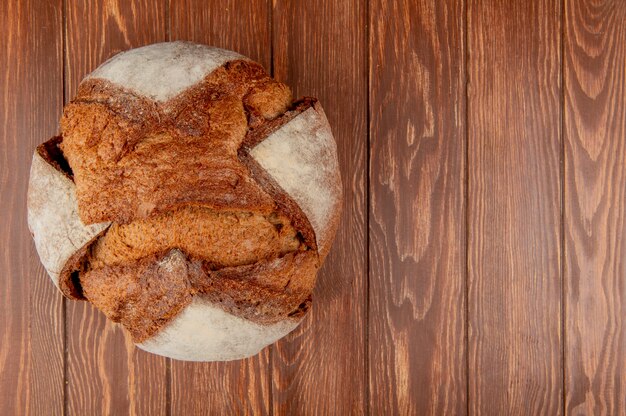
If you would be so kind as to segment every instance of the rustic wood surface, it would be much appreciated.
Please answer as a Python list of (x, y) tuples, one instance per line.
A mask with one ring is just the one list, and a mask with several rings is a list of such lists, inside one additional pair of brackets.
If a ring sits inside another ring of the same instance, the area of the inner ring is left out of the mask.
[[(626, 2), (619, 0), (463, 0), (323, 0), (309, 3), (295, 0), (8, 0), (0, 2), (0, 292), (0, 414), (60, 415), (329, 414), (413, 415), (509, 414), (626, 415), (626, 41)], [(226, 363), (184, 363), (152, 355), (135, 349), (126, 334), (87, 303), (66, 301), (55, 290), (39, 262), (26, 223), (26, 189), (33, 148), (57, 132), (63, 104), (72, 97), (82, 77), (117, 52), (153, 42), (186, 39), (233, 49), (258, 61), (299, 95), (319, 96), (337, 139), (345, 193), (344, 214), (335, 244), (319, 276), (313, 310), (295, 332), (251, 359)]]
[(0, 210), (0, 253), (0, 415), (9, 415), (17, 413), (42, 414), (62, 414), (64, 405), (64, 301), (46, 280), (46, 273), (37, 258), (26, 223), (26, 192), (32, 152), (41, 139), (55, 134), (63, 102), (63, 53), (61, 0), (39, 4), (38, 0), (0, 2), (0, 86)]
[(531, 2), (502, 2), (498, 0), (468, 0), (468, 203), (468, 361), (469, 413), (474, 414), (515, 414), (522, 408), (526, 414), (555, 415), (562, 413), (561, 274), (560, 259), (561, 248), (560, 159), (561, 155), (560, 0), (539, 0)]
[(567, 0), (565, 5), (564, 26), (564, 128), (563, 135), (565, 156), (564, 177), (564, 233), (565, 285), (564, 289), (565, 331), (565, 404), (567, 414), (626, 414), (626, 42), (626, 2), (596, 2), (585, 0)]
[(405, 6), (394, 0), (371, 1), (370, 74), (370, 152), (369, 283), (369, 381), (371, 414), (462, 414), (466, 411), (465, 278), (465, 132), (464, 3), (458, 0), (410, 2)]

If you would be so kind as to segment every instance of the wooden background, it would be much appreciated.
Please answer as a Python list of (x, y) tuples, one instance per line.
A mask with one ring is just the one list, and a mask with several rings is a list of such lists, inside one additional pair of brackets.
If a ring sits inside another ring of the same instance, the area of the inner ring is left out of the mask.
[[(0, 11), (0, 415), (113, 415), (274, 414), (278, 415), (423, 414), (626, 415), (626, 30), (626, 0), (322, 0), (308, 1), (288, 0), (1, 0)], [(87, 303), (66, 301), (54, 289), (39, 262), (26, 225), (26, 187), (33, 147), (56, 133), (63, 104), (72, 97), (82, 77), (113, 54), (142, 44), (182, 38), (233, 49), (261, 62), (277, 78), (293, 87), (295, 94), (320, 97), (337, 138), (344, 182), (345, 212), (333, 250), (320, 274), (313, 311), (294, 333), (253, 358), (237, 362), (199, 364), (173, 361), (136, 350), (122, 332)]]

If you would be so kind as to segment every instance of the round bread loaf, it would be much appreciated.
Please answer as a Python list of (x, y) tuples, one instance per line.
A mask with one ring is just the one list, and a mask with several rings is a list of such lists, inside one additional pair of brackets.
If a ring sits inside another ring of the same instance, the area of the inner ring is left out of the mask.
[(40, 258), (57, 288), (70, 299), (88, 300), (112, 320), (123, 325), (139, 348), (175, 359), (201, 361), (231, 360), (251, 356), (293, 330), (309, 310), (316, 274), (330, 247), (339, 222), (342, 192), (335, 142), (321, 106), (313, 97), (293, 101), (289, 87), (272, 79), (259, 64), (230, 51), (184, 42), (154, 44), (121, 53), (107, 61), (83, 80), (74, 99), (64, 108), (60, 135), (40, 145), (33, 156), (28, 193), (28, 222)]

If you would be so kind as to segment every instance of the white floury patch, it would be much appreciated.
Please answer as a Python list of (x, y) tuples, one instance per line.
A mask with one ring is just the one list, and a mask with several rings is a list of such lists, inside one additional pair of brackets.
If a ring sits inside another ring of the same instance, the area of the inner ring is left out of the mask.
[(298, 323), (292, 320), (286, 320), (270, 325), (261, 325), (228, 313), (196, 295), (189, 305), (153, 337), (137, 345), (142, 350), (179, 360), (194, 361), (225, 361), (241, 359), (255, 355), (264, 347), (273, 343), (295, 329)]
[(251, 150), (251, 155), (296, 202), (308, 218), (314, 230), (320, 252), (326, 252), (332, 242), (334, 221), (333, 217), (341, 204), (341, 182), (337, 157), (336, 144), (326, 117), (320, 107), (316, 106), (305, 111), (273, 133)]
[(118, 54), (108, 60), (84, 79), (103, 79), (157, 101), (166, 101), (198, 83), (213, 71), (227, 62), (234, 60), (250, 60), (232, 51), (189, 42), (178, 41), (159, 43), (133, 49)]
[(42, 263), (56, 286), (59, 287), (59, 276), (68, 259), (107, 227), (110, 223), (102, 223), (90, 225), (84, 225), (78, 216), (78, 206), (75, 191), (75, 184), (35, 152), (31, 166), (27, 202), (27, 211), (28, 225), (33, 236), (36, 248)]

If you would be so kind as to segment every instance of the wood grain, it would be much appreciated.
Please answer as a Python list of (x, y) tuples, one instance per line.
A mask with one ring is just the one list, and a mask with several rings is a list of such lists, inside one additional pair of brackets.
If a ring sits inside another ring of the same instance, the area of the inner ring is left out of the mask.
[(0, 414), (5, 415), (63, 413), (63, 301), (40, 264), (26, 224), (26, 196), (30, 164), (34, 147), (56, 132), (56, 117), (62, 106), (62, 58), (61, 1), (44, 1), (0, 2), (0, 51), (0, 208), (2, 215), (0, 222), (0, 356)]
[(565, 94), (564, 121), (565, 161), (565, 311), (566, 369), (565, 373), (566, 413), (574, 415), (626, 415), (626, 242), (626, 64), (626, 2), (620, 1), (567, 0), (565, 4), (564, 75)]
[(466, 410), (465, 312), (465, 232), (464, 217), (465, 135), (464, 2), (431, 0), (419, 2), (376, 0), (371, 2), (370, 75), (370, 217), (369, 224), (370, 252), (369, 377), (371, 414), (464, 414)]
[(268, 1), (264, 0), (241, 1), (237, 0), (170, 0), (170, 40), (188, 40), (228, 49), (233, 50), (260, 63), (269, 71), (271, 64), (270, 23), (269, 19), (270, 9)]
[[(270, 348), (255, 357), (238, 361), (218, 363), (195, 363), (171, 361), (171, 398), (172, 414), (178, 415), (213, 414), (220, 415), (249, 414), (258, 415), (270, 413), (270, 374), (269, 370)], [(220, 1), (186, 0), (170, 2), (171, 25), (170, 36), (171, 40), (189, 40), (223, 48), (234, 50), (259, 62), (269, 69), (271, 58), (269, 16), (269, 6), (266, 0), (243, 1), (235, 0)]]
[(295, 0), (274, 1), (273, 23), (274, 76), (292, 87), (295, 96), (308, 95), (318, 97), (327, 115), (337, 141), (344, 193), (343, 217), (333, 248), (319, 274), (313, 297), (313, 308), (299, 328), (275, 345), (273, 352), (273, 410), (276, 415), (363, 414), (366, 410), (365, 328), (366, 282), (366, 169), (367, 129), (366, 2), (356, 0), (303, 2)]
[(561, 248), (560, 124), (561, 118), (560, 1), (509, 2), (470, 0), (468, 4), (468, 134), (469, 183), (468, 188), (469, 389), (469, 413), (474, 414), (562, 414), (561, 264), (560, 260)]
[[(158, 415), (167, 413), (167, 396), (166, 359), (140, 351), (127, 340), (122, 328), (107, 320), (103, 314), (86, 302), (68, 302), (67, 315), (68, 368), (67, 409), (70, 414), (143, 414)], [(115, 53), (134, 47), (165, 40), (166, 36), (165, 5), (145, 0), (96, 0), (66, 0), (66, 100), (73, 96), (82, 78)]]

